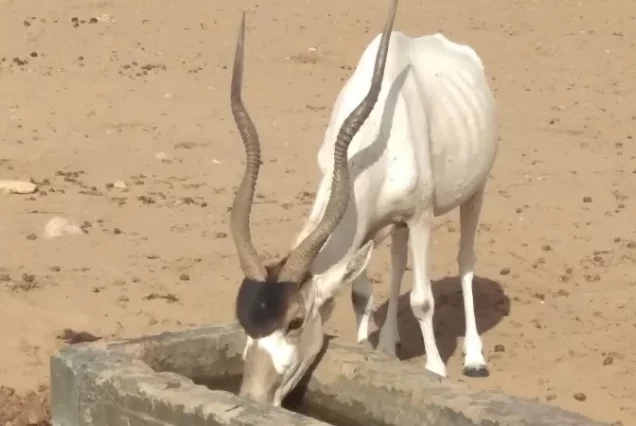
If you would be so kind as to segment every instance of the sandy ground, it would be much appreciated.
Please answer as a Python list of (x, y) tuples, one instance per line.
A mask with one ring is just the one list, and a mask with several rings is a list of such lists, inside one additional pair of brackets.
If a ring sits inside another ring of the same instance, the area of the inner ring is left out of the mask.
[[(64, 328), (113, 339), (233, 319), (233, 301), (241, 274), (228, 233), (228, 209), (245, 157), (229, 111), (229, 69), (241, 7), (249, 10), (245, 86), (246, 100), (263, 140), (264, 162), (252, 227), (256, 245), (271, 257), (285, 252), (308, 211), (317, 182), (316, 154), (335, 96), (366, 45), (381, 28), (387, 6), (385, 1), (324, 1), (222, 2), (195, 0), (176, 2), (47, 0), (0, 1), (0, 101), (1, 121), (0, 178), (30, 178), (42, 185), (37, 195), (0, 195), (0, 360), (0, 423), (36, 424), (41, 414), (34, 409), (46, 396), (49, 356), (64, 343)], [(464, 379), (460, 373), (463, 318), (456, 266), (457, 212), (439, 219), (435, 242), (434, 275), (436, 281), (438, 338), (453, 378), (474, 386), (534, 398), (616, 424), (636, 425), (636, 358), (634, 354), (636, 286), (634, 218), (636, 190), (634, 61), (635, 19), (629, 0), (549, 1), (484, 0), (473, 5), (460, 0), (415, 2), (401, 1), (395, 28), (413, 35), (441, 31), (453, 39), (474, 46), (484, 61), (500, 106), (501, 147), (488, 189), (478, 240), (478, 314), (492, 374), (488, 379)], [(407, 304), (411, 275), (406, 273), (400, 317), (405, 362), (423, 363), (421, 336)], [(371, 262), (380, 322), (388, 288), (388, 250), (385, 244)], [(354, 341), (354, 321), (347, 290), (341, 298), (329, 327), (345, 341)], [(86, 234), (45, 240), (43, 226), (56, 215), (81, 224)], [(16, 406), (26, 395), (30, 409)], [(126, 190), (111, 186), (123, 180)]]

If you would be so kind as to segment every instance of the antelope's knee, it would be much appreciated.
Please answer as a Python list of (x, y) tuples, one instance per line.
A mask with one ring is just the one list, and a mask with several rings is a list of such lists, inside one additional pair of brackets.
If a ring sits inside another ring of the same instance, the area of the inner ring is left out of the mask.
[(432, 317), (432, 312), (434, 308), (434, 301), (432, 297), (428, 297), (424, 294), (418, 294), (414, 292), (411, 292), (410, 299), (410, 304), (412, 312), (416, 319), (420, 320)]

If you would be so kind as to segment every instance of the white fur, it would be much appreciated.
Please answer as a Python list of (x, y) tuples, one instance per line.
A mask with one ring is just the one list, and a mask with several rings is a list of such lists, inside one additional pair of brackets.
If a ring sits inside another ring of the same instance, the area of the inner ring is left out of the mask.
[[(495, 159), (497, 150), (495, 103), (485, 75), (482, 62), (473, 48), (452, 42), (440, 34), (416, 38), (411, 38), (399, 32), (392, 33), (381, 93), (373, 111), (353, 140), (348, 151), (350, 173), (353, 184), (351, 199), (344, 217), (311, 266), (316, 281), (319, 304), (333, 295), (346, 283), (353, 281), (352, 290), (364, 304), (355, 307), (359, 342), (368, 337), (368, 324), (373, 304), (372, 293), (365, 269), (371, 253), (359, 248), (366, 238), (375, 238), (377, 244), (392, 232), (392, 223), (403, 222), (409, 227), (398, 229), (392, 235), (392, 280), (386, 321), (380, 332), (379, 348), (394, 354), (399, 337), (397, 328), (397, 304), (407, 259), (410, 233), (414, 283), (410, 298), (412, 310), (420, 325), (427, 356), (426, 369), (443, 376), (448, 373), (436, 346), (433, 324), (434, 303), (430, 281), (432, 219), (460, 206), (461, 237), (458, 258), (464, 300), (466, 331), (464, 343), (465, 367), (485, 367), (481, 339), (476, 328), (472, 291), (472, 280), (474, 273), (474, 239), (485, 184)], [(334, 142), (344, 120), (363, 98), (369, 88), (380, 37), (379, 34), (365, 50), (355, 71), (338, 95), (317, 159), (322, 176), (314, 204), (306, 224), (297, 237), (293, 247), (312, 231), (323, 215), (330, 192)]]
[(288, 342), (282, 331), (278, 330), (270, 335), (256, 340), (256, 344), (269, 354), (272, 360), (274, 368), (279, 375), (281, 375), (287, 371), (289, 367), (293, 365), (297, 358), (297, 352), (296, 347)]

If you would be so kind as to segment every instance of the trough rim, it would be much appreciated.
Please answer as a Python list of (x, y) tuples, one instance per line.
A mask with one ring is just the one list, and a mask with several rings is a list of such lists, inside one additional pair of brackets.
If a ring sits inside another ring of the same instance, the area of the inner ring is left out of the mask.
[[(370, 390), (388, 395), (395, 401), (396, 395), (416, 404), (414, 416), (428, 420), (445, 418), (441, 413), (426, 415), (426, 410), (444, 411), (449, 409), (460, 420), (457, 424), (491, 425), (602, 426), (609, 425), (557, 407), (495, 391), (474, 391), (466, 384), (447, 379), (433, 378), (422, 366), (403, 362), (383, 353), (356, 345), (334, 342), (326, 335), (327, 349), (323, 357), (341, 359), (345, 362), (331, 362), (327, 359), (318, 363), (307, 385), (310, 394), (321, 386), (329, 386), (331, 379), (325, 380), (327, 376), (336, 376), (339, 382), (346, 381), (355, 387), (354, 393), (365, 393)], [(247, 412), (258, 411), (263, 416), (285, 417), (292, 424), (325, 425), (329, 424), (278, 407), (262, 406), (222, 390), (213, 390), (201, 385), (196, 385), (189, 377), (169, 372), (157, 372), (141, 360), (149, 347), (172, 345), (198, 338), (210, 338), (244, 344), (245, 333), (238, 323), (222, 323), (196, 327), (177, 331), (168, 331), (108, 342), (101, 341), (65, 346), (51, 357), (52, 410), (55, 423), (54, 364), (80, 358), (85, 363), (102, 363), (102, 375), (106, 372), (113, 377), (124, 372), (129, 376), (133, 373), (138, 383), (152, 383), (162, 389), (161, 396), (182, 403), (182, 392), (189, 392), (198, 402), (197, 408), (205, 411), (207, 404), (216, 403), (220, 400), (232, 405), (246, 407)], [(518, 407), (523, 414), (517, 414), (510, 407)], [(395, 374), (399, 374), (405, 380), (395, 380)], [(426, 395), (426, 400), (418, 399)]]

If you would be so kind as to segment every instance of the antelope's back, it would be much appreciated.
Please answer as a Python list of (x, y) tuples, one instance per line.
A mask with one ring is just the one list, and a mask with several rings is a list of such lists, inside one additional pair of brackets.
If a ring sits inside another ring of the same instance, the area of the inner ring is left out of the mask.
[[(414, 76), (413, 82), (417, 87), (404, 92), (405, 96), (412, 98), (407, 103), (417, 109), (426, 124), (426, 135), (419, 138), (427, 150), (419, 156), (429, 160), (430, 178), (433, 182), (434, 200), (437, 214), (443, 214), (468, 198), (485, 183), (494, 162), (497, 150), (497, 126), (495, 100), (487, 78), (482, 60), (470, 46), (453, 42), (441, 34), (412, 39), (408, 51), (409, 60)], [(411, 125), (420, 126), (414, 119)], [(412, 115), (417, 115), (417, 111), (412, 111)], [(424, 151), (419, 143), (419, 151)]]
[[(489, 174), (496, 152), (496, 126), (494, 97), (486, 79), (483, 62), (471, 47), (453, 42), (441, 34), (413, 38), (394, 30), (391, 37), (381, 92), (374, 109), (352, 142), (348, 151), (352, 175), (357, 176), (356, 187), (364, 188), (367, 198), (377, 198), (390, 209), (410, 210), (412, 200), (419, 199), (423, 203), (434, 203), (436, 213), (441, 214), (457, 205), (475, 192)], [(346, 117), (362, 100), (370, 87), (380, 36), (379, 33), (364, 50), (356, 68), (338, 94), (318, 157), (319, 165), (323, 173), (330, 173), (333, 160), (333, 149), (337, 133)]]

